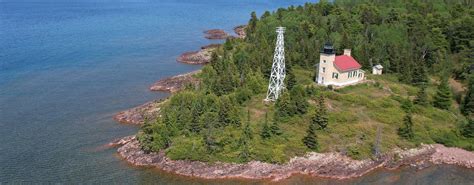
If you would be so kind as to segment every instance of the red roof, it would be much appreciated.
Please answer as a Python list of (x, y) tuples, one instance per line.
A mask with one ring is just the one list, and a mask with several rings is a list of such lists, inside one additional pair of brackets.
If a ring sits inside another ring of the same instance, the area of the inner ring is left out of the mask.
[(335, 56), (335, 60), (334, 64), (337, 69), (342, 72), (359, 69), (361, 68), (361, 66), (353, 57), (345, 55)]

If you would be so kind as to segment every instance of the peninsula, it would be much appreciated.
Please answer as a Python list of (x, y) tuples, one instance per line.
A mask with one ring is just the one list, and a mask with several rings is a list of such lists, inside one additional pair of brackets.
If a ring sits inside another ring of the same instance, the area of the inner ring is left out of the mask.
[[(177, 174), (211, 179), (222, 178), (239, 178), (280, 180), (295, 174), (301, 174), (340, 179), (358, 177), (378, 168), (394, 169), (403, 165), (410, 165), (422, 168), (435, 164), (455, 164), (471, 169), (474, 165), (474, 124), (474, 78), (469, 66), (469, 53), (473, 51), (471, 43), (466, 41), (473, 40), (474, 24), (473, 9), (461, 4), (448, 4), (443, 2), (365, 3), (355, 3), (343, 1), (332, 3), (322, 1), (315, 4), (309, 3), (297, 7), (281, 8), (274, 12), (266, 12), (259, 17), (252, 12), (248, 25), (236, 27), (237, 37), (227, 37), (223, 45), (202, 48), (206, 54), (186, 53), (177, 61), (192, 61), (186, 63), (208, 63), (201, 71), (169, 78), (156, 83), (150, 89), (174, 92), (167, 100), (153, 102), (118, 114), (115, 118), (120, 121), (141, 124), (142, 128), (136, 136), (130, 136), (110, 144), (118, 147), (118, 154), (135, 166), (152, 166)], [(275, 102), (266, 102), (268, 83), (270, 78), (277, 34), (274, 29), (278, 26), (285, 26), (285, 52), (286, 66), (282, 90)]]

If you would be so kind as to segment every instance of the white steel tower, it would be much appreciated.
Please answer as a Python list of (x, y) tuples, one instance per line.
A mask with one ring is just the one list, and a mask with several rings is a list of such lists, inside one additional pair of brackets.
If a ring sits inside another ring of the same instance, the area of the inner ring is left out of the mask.
[(271, 76), (270, 76), (268, 89), (267, 94), (265, 101), (273, 101), (277, 100), (281, 92), (285, 87), (284, 86), (284, 82), (286, 70), (285, 69), (284, 36), (285, 28), (283, 27), (277, 27), (276, 33), (277, 32), (278, 33), (277, 38), (276, 46), (273, 60)]

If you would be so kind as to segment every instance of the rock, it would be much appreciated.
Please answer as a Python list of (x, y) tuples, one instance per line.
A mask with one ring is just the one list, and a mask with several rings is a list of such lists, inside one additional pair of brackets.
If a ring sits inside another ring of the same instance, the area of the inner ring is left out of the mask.
[(246, 37), (246, 33), (245, 30), (247, 26), (248, 25), (242, 25), (234, 27), (234, 31), (237, 35), (237, 38), (242, 38), (242, 39)]
[[(404, 165), (412, 165), (425, 168), (429, 166), (428, 162), (430, 159), (440, 163), (456, 164), (460, 165), (465, 164), (472, 166), (472, 161), (473, 153), (459, 149), (447, 148), (443, 146), (423, 145), (422, 147), (408, 150), (396, 150), (377, 159), (355, 160), (339, 153), (316, 153), (312, 152), (302, 157), (295, 157), (285, 164), (272, 164), (256, 161), (252, 161), (244, 164), (226, 163), (219, 162), (215, 163), (206, 163), (197, 161), (179, 160), (172, 160), (166, 157), (163, 151), (155, 153), (146, 153), (142, 151), (139, 142), (134, 138), (126, 138), (123, 146), (118, 149), (118, 154), (135, 166), (153, 166), (161, 169), (165, 171), (181, 175), (209, 179), (237, 178), (256, 179), (269, 179), (273, 181), (278, 181), (290, 177), (295, 174), (303, 174), (326, 178), (343, 179), (359, 177), (381, 167), (390, 169)], [(404, 159), (393, 159), (394, 154), (404, 157)], [(445, 158), (446, 154), (453, 154), (452, 157)], [(441, 160), (436, 156), (442, 156)], [(460, 157), (465, 157), (468, 159), (458, 158)], [(456, 162), (452, 161), (453, 157)]]
[(180, 62), (188, 64), (205, 64), (209, 63), (211, 59), (212, 53), (220, 44), (213, 44), (209, 45), (201, 47), (201, 50), (197, 51), (186, 52), (180, 55), (177, 59), (178, 62)]
[(207, 35), (205, 35), (205, 38), (215, 40), (227, 39), (229, 36), (224, 30), (220, 29), (212, 29), (210, 30), (205, 31), (203, 32)]
[(130, 136), (128, 136), (121, 138), (109, 143), (107, 146), (111, 147), (115, 147), (122, 146), (136, 139), (136, 136), (134, 135)]
[(113, 116), (113, 119), (121, 123), (141, 125), (145, 122), (145, 118), (148, 119), (155, 119), (159, 116), (161, 108), (161, 106), (164, 101), (165, 100), (153, 100), (155, 101), (148, 102), (144, 104), (125, 111), (120, 112)]
[(184, 89), (187, 84), (197, 85), (199, 82), (199, 80), (193, 76), (201, 71), (199, 70), (192, 72), (175, 76), (163, 79), (158, 81), (152, 85), (149, 89), (152, 91), (167, 91), (173, 93), (181, 90)]
[(466, 167), (467, 168), (474, 168), (474, 153), (459, 148), (449, 147), (449, 148), (439, 144), (434, 144), (433, 147), (435, 151), (431, 157), (430, 161), (434, 163), (435, 164), (452, 164)]

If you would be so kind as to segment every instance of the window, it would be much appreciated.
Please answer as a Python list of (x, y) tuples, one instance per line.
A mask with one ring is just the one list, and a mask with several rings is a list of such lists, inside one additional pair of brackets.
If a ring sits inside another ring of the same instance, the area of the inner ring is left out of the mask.
[(360, 73), (359, 72), (358, 77), (361, 78), (362, 74)]
[(323, 60), (323, 63), (326, 63), (326, 60)]
[(352, 76), (352, 72), (348, 72), (348, 78), (351, 78)]
[(325, 73), (325, 67), (323, 67), (322, 70), (323, 73)]
[(357, 70), (353, 72), (354, 74), (353, 75), (354, 77), (357, 76)]
[(333, 73), (332, 76), (333, 80), (334, 78), (337, 79), (338, 79), (338, 73)]

